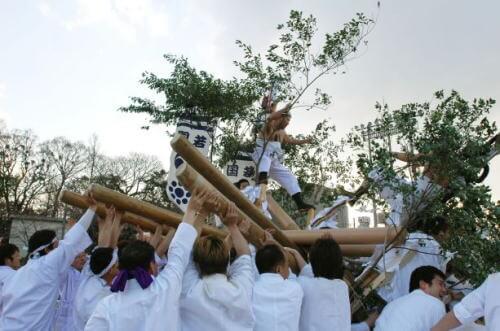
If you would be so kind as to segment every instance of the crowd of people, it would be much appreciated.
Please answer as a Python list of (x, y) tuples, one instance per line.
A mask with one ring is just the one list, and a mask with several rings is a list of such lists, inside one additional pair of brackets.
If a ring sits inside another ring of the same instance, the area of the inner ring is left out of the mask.
[[(412, 270), (408, 286), (409, 293), (392, 299), (380, 313), (372, 313), (367, 320), (360, 323), (351, 323), (349, 288), (344, 279), (344, 260), (339, 246), (332, 237), (324, 236), (311, 246), (306, 260), (299, 251), (279, 245), (269, 233), (257, 249), (248, 243), (239, 228), (241, 220), (235, 206), (218, 199), (216, 194), (207, 190), (194, 191), (182, 221), (176, 230), (158, 227), (156, 232), (148, 238), (142, 235), (138, 240), (119, 242), (122, 212), (107, 207), (106, 218), (98, 220), (99, 230), (97, 243), (92, 243), (87, 230), (96, 217), (96, 200), (88, 196), (89, 208), (60, 241), (52, 230), (38, 230), (29, 239), (27, 262), (21, 267), (19, 249), (11, 244), (3, 244), (0, 249), (0, 330), (118, 330), (122, 331), (183, 330), (193, 331), (208, 330), (371, 330), (449, 330), (461, 324), (468, 324), (483, 316), (489, 330), (498, 330), (500, 324), (500, 273), (492, 274), (483, 285), (465, 297), (447, 313), (443, 299), (447, 293), (444, 273), (432, 265), (419, 266)], [(229, 233), (226, 239), (210, 236), (201, 236), (201, 226), (215, 206)], [(294, 272), (288, 267), (291, 258), (299, 268)]]

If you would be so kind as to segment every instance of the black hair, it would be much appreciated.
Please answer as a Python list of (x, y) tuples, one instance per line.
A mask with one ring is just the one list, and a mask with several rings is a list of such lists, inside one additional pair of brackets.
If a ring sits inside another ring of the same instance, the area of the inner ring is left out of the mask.
[(420, 281), (423, 281), (431, 286), (433, 280), (436, 276), (441, 277), (444, 281), (446, 278), (445, 274), (437, 268), (433, 266), (428, 265), (426, 266), (422, 266), (415, 269), (411, 274), (409, 288), (409, 292), (420, 288)]
[(14, 254), (17, 252), (19, 252), (19, 248), (15, 245), (13, 244), (8, 243), (0, 245), (0, 265), (5, 265), (6, 260), (8, 259), (12, 259)]
[(413, 232), (419, 230), (431, 236), (435, 236), (442, 232), (447, 232), (449, 227), (448, 223), (446, 218), (442, 216), (435, 216), (433, 217), (427, 217), (420, 219), (416, 222), (415, 226), (409, 227), (408, 231)]
[(233, 184), (239, 189), (241, 189), (241, 184), (245, 182), (249, 184), (251, 183), (246, 179), (241, 179)]
[(89, 265), (92, 272), (96, 275), (100, 273), (108, 266), (111, 261), (113, 257), (113, 248), (107, 247), (98, 247), (91, 253)]
[(309, 253), (309, 257), (313, 272), (315, 277), (321, 277), (329, 279), (342, 279), (344, 273), (343, 258), (342, 253), (338, 244), (333, 238), (319, 238), (311, 247)]
[(154, 261), (154, 255), (155, 251), (153, 247), (149, 243), (142, 241), (138, 240), (134, 240), (127, 244), (121, 251), (119, 255), (119, 269), (124, 270), (133, 270), (138, 267), (142, 267), (143, 269), (148, 270), (151, 262)]
[[(28, 244), (28, 254), (30, 254), (38, 248), (44, 245), (50, 244), (54, 239), (56, 236), (56, 232), (52, 230), (47, 229), (43, 229), (43, 230), (36, 231), (29, 239)], [(40, 255), (44, 255), (46, 254), (43, 250), (39, 252)], [(52, 245), (49, 245), (48, 248), (51, 248)]]
[(260, 274), (265, 273), (275, 273), (278, 266), (284, 264), (286, 261), (286, 259), (281, 248), (274, 244), (270, 244), (262, 247), (256, 252), (255, 261), (258, 270)]

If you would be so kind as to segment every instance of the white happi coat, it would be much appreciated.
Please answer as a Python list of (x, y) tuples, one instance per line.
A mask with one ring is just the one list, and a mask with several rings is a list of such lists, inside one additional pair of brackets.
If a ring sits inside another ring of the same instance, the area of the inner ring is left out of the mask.
[(320, 277), (314, 277), (311, 266), (308, 264), (302, 270), (297, 280), (302, 287), (304, 294), (302, 305), (300, 321), (300, 331), (322, 331), (326, 330), (345, 331), (351, 330), (351, 317), (349, 295), (348, 287), (344, 281), (339, 279), (332, 280)]
[(75, 297), (81, 280), (81, 272), (71, 266), (66, 275), (66, 276), (61, 285), (58, 306), (56, 313), (55, 322), (55, 326), (54, 331), (73, 331), (73, 314)]
[(183, 292), (181, 300), (181, 331), (253, 331), (254, 321), (252, 309), (252, 291), (254, 283), (254, 277), (251, 259), (250, 255), (242, 255), (233, 262), (228, 269), (228, 275), (220, 274), (214, 274), (201, 278), (192, 260), (186, 271), (183, 284)]
[(253, 310), (255, 317), (255, 324), (254, 331), (299, 331), (299, 323), (303, 293), (301, 286), (296, 281), (289, 279), (284, 279), (279, 273), (262, 273), (255, 283), (253, 290)]
[(409, 294), (399, 298), (387, 304), (376, 322), (375, 331), (428, 331), (446, 314), (444, 302), (435, 297), (427, 294), (418, 288)]
[(2, 290), (5, 283), (15, 274), (15, 270), (8, 266), (4, 265), (0, 266), (0, 317), (2, 313), (3, 301), (3, 290)]
[(88, 209), (78, 222), (66, 234), (64, 238), (54, 250), (43, 256), (30, 259), (27, 264), (18, 270), (4, 288), (4, 302), (3, 313), (0, 320), (0, 330), (4, 331), (15, 330), (23, 330), (52, 331), (58, 295), (61, 282), (76, 256), (87, 248), (92, 242), (87, 232), (95, 213)]
[(78, 288), (74, 303), (73, 316), (73, 330), (78, 331), (83, 331), (87, 322), (100, 300), (111, 294), (110, 287), (102, 278), (94, 274), (90, 269), (87, 262), (82, 272), (82, 280)]
[(135, 279), (128, 280), (124, 291), (113, 293), (100, 301), (91, 316), (85, 327), (85, 331), (159, 331), (178, 330), (179, 324), (179, 302), (182, 286), (182, 280), (197, 233), (194, 227), (186, 223), (180, 223), (168, 251), (168, 261), (166, 267), (161, 271), (148, 288), (142, 289)]
[(409, 285), (412, 272), (417, 268), (423, 266), (433, 266), (445, 273), (447, 259), (438, 242), (432, 236), (419, 232), (414, 232), (409, 234), (402, 248), (394, 248), (388, 251), (385, 257), (379, 261), (377, 267), (383, 271), (385, 266), (386, 273), (392, 273), (392, 277), (389, 283), (379, 289), (378, 294), (385, 300), (389, 302), (405, 295), (409, 293)]
[(484, 316), (486, 327), (491, 331), (500, 331), (500, 273), (494, 273), (489, 276), (481, 286), (463, 298), (461, 302), (454, 306), (453, 311), (457, 319), (463, 324), (468, 324), (483, 316)]

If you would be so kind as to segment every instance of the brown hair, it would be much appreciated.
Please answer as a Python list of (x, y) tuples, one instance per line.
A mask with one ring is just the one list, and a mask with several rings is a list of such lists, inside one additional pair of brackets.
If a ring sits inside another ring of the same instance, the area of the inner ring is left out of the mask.
[(194, 246), (193, 253), (193, 260), (198, 266), (201, 276), (211, 275), (217, 273), (226, 273), (229, 259), (229, 250), (222, 239), (212, 236), (205, 236), (207, 237), (202, 237), (197, 240)]

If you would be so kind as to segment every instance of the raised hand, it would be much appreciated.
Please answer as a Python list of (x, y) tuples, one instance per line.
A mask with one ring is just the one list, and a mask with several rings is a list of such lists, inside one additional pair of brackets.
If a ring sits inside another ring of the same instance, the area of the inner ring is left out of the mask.
[(238, 225), (241, 220), (241, 217), (234, 203), (230, 202), (225, 213), (225, 215), (223, 215), (222, 219), (224, 223), (227, 227), (235, 226), (239, 226)]
[(88, 205), (88, 208), (94, 211), (94, 213), (97, 209), (97, 202), (94, 198), (92, 193), (88, 192), (85, 196), (86, 201)]

